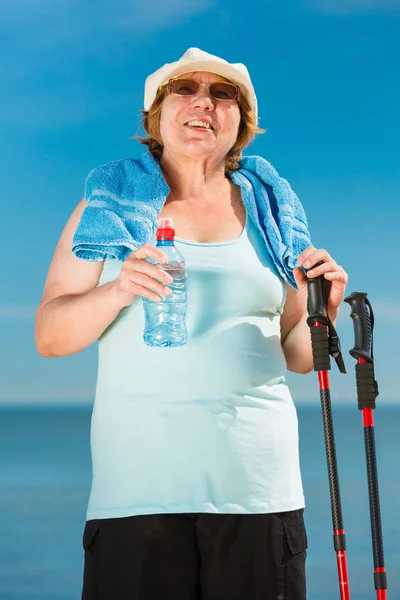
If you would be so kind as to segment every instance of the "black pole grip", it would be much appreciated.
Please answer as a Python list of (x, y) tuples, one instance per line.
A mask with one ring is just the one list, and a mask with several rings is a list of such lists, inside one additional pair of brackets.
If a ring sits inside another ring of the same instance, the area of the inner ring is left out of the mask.
[[(309, 315), (307, 322), (310, 328), (314, 371), (321, 371), (330, 370), (330, 358), (329, 339), (327, 330), (327, 326), (329, 322), (326, 312), (322, 283), (323, 276), (319, 276), (311, 279), (307, 279), (307, 290), (308, 294), (307, 301), (307, 308)], [(310, 268), (318, 267), (324, 261), (320, 261)], [(317, 323), (323, 326), (315, 326)]]
[[(324, 325), (328, 325), (328, 321), (324, 304), (324, 299), (322, 285), (322, 281), (323, 275), (312, 279), (307, 279), (307, 290), (308, 294), (307, 305), (309, 316), (306, 323), (311, 327), (318, 322)], [(320, 261), (310, 268), (313, 269), (324, 263)]]
[(372, 330), (371, 317), (366, 301), (367, 294), (362, 292), (354, 292), (343, 300), (351, 306), (351, 317), (353, 321), (355, 338), (355, 344), (353, 349), (349, 351), (352, 356), (357, 359), (362, 358), (368, 362), (373, 362), (372, 351)]

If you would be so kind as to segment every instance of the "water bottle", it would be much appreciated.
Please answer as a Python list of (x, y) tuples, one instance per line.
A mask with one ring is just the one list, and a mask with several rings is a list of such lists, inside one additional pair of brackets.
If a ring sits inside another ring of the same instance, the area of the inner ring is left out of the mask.
[(166, 296), (159, 302), (155, 302), (143, 297), (143, 302), (145, 317), (145, 326), (143, 337), (146, 344), (150, 346), (167, 347), (183, 346), (187, 340), (186, 314), (187, 304), (187, 283), (184, 258), (174, 244), (175, 232), (173, 226), (173, 220), (169, 218), (159, 218), (156, 234), (156, 246), (161, 248), (168, 257), (168, 264), (155, 263), (153, 259), (148, 259), (170, 274), (173, 279), (172, 284), (164, 284), (172, 290), (172, 294)]

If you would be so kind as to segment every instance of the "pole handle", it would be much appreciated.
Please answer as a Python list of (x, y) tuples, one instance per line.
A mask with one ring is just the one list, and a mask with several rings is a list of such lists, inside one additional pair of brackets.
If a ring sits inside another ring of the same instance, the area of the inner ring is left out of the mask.
[(351, 317), (353, 321), (355, 336), (355, 346), (348, 352), (359, 362), (356, 366), (356, 374), (358, 405), (359, 409), (369, 408), (374, 409), (376, 399), (379, 394), (378, 384), (375, 378), (374, 370), (373, 347), (373, 338), (374, 316), (371, 305), (367, 297), (367, 294), (363, 292), (354, 292), (344, 299), (351, 307)]
[[(307, 279), (307, 290), (308, 294), (307, 301), (307, 309), (309, 316), (306, 323), (311, 327), (317, 322), (323, 325), (328, 325), (328, 319), (326, 313), (326, 305), (323, 291), (322, 282), (323, 276), (319, 276), (311, 279)], [(319, 261), (309, 269), (306, 272), (323, 264), (323, 261)]]
[(367, 298), (367, 294), (363, 292), (354, 292), (343, 300), (351, 306), (351, 317), (353, 321), (355, 340), (354, 348), (349, 351), (352, 356), (357, 359), (361, 358), (368, 362), (373, 362), (372, 340), (373, 326), (373, 315), (371, 306)]
[[(329, 317), (327, 308), (329, 296), (332, 284), (321, 275), (310, 279), (307, 277), (307, 308), (309, 315), (307, 322), (310, 328), (314, 367), (314, 371), (326, 370), (330, 370), (330, 355), (334, 358), (337, 365), (341, 373), (346, 373), (345, 365), (342, 356), (339, 337)], [(321, 265), (325, 261), (320, 261), (311, 267), (312, 270)]]

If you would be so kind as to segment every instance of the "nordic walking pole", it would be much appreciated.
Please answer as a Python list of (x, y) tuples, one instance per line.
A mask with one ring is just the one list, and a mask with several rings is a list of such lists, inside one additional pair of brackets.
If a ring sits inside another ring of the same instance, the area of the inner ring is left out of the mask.
[(373, 409), (375, 409), (375, 400), (378, 395), (378, 386), (375, 380), (373, 354), (373, 337), (374, 317), (371, 305), (366, 293), (356, 292), (349, 295), (345, 300), (351, 307), (351, 317), (353, 321), (355, 336), (355, 344), (350, 353), (358, 362), (355, 367), (356, 371), (358, 406), (363, 414), (363, 420), (368, 483), (371, 529), (374, 565), (374, 581), (377, 594), (377, 600), (387, 600), (387, 581), (384, 558), (380, 508), (375, 442)]
[[(341, 353), (339, 339), (327, 313), (327, 304), (331, 283), (322, 276), (307, 280), (308, 296), (308, 311), (309, 315), (307, 322), (310, 328), (314, 366), (314, 370), (318, 372), (322, 413), (330, 493), (332, 518), (334, 534), (333, 538), (337, 559), (338, 574), (341, 600), (350, 600), (346, 553), (346, 543), (342, 515), (333, 425), (328, 370), (330, 370), (330, 354), (334, 357), (341, 373), (346, 373)], [(324, 261), (321, 261), (311, 268), (319, 266)]]

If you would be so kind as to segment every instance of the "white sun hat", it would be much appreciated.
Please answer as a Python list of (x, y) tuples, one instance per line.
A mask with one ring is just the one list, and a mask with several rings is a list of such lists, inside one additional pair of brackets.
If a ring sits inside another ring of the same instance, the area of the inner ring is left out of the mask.
[(222, 76), (238, 86), (253, 110), (257, 119), (257, 101), (255, 93), (250, 77), (249, 73), (245, 65), (241, 63), (230, 64), (226, 60), (203, 51), (197, 48), (189, 48), (178, 61), (171, 63), (167, 63), (147, 77), (145, 84), (144, 103), (144, 110), (149, 110), (156, 96), (159, 87), (168, 82), (169, 79), (194, 71), (208, 72)]

